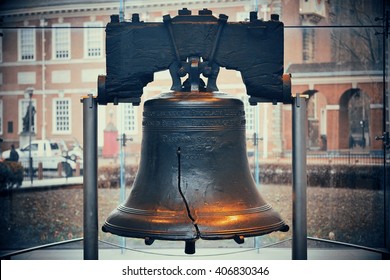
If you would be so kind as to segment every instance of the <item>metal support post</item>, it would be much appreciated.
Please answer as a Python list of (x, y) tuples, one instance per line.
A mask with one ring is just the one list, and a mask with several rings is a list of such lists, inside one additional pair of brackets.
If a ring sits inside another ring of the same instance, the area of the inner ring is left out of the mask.
[(297, 94), (292, 105), (293, 121), (292, 125), (293, 129), (293, 189), (293, 214), (292, 253), (292, 260), (307, 260), (307, 197), (306, 193), (307, 189), (306, 154), (306, 128), (307, 124), (306, 107), (306, 99)]
[(90, 94), (81, 100), (83, 104), (83, 136), (84, 148), (83, 152), (84, 158), (84, 171), (83, 175), (84, 189), (84, 194), (83, 196), (84, 202), (84, 260), (98, 260), (98, 208), (97, 185), (97, 106), (98, 106), (96, 98), (95, 98)]

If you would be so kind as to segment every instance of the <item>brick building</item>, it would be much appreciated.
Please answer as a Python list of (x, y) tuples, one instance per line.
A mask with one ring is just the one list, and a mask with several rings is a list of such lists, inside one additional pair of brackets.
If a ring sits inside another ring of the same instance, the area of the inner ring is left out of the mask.
[[(82, 109), (80, 98), (89, 93), (96, 93), (97, 76), (105, 73), (105, 57), (104, 28), (110, 19), (110, 15), (119, 13), (120, 1), (99, 0), (91, 1), (31, 1), (3, 1), (0, 5), (1, 30), (0, 47), (0, 137), (4, 139), (0, 149), (5, 150), (13, 143), (19, 146), (23, 125), (23, 118), (26, 114), (30, 98), (25, 94), (27, 89), (33, 89), (32, 102), (35, 108), (34, 129), (37, 139), (62, 139), (70, 145), (75, 141), (82, 142)], [(268, 20), (271, 14), (278, 13), (285, 26), (285, 70), (293, 75), (293, 92), (309, 93), (310, 98), (308, 102), (309, 148), (314, 150), (335, 151), (342, 149), (359, 148), (365, 151), (380, 150), (382, 143), (373, 141), (373, 136), (382, 134), (383, 117), (382, 72), (380, 61), (361, 62), (346, 59), (340, 62), (330, 28), (318, 28), (332, 25), (332, 14), (336, 11), (327, 1), (301, 0), (256, 1), (240, 0), (184, 1), (177, 0), (156, 1), (124, 1), (124, 20), (130, 19), (132, 13), (139, 13), (142, 21), (161, 21), (164, 14), (176, 15), (179, 9), (186, 7), (194, 12), (204, 8), (211, 9), (216, 16), (221, 13), (228, 15), (231, 22), (249, 19), (249, 12), (255, 9), (254, 2), (258, 4), (259, 17)], [(257, 108), (247, 105), (247, 132), (249, 140), (256, 130), (262, 140), (259, 147), (263, 158), (279, 156), (291, 150), (291, 105), (258, 104)], [(104, 142), (104, 134), (108, 127), (111, 132), (125, 133), (134, 139), (127, 149), (133, 153), (139, 149), (141, 138), (142, 103), (138, 108), (128, 104), (99, 106), (99, 147), (106, 145), (117, 145), (111, 136), (110, 143)], [(223, 70), (217, 82), (220, 90), (246, 100), (245, 90), (239, 72)], [(143, 101), (152, 96), (169, 90), (171, 83), (168, 71), (155, 74), (154, 81), (144, 89)], [(372, 17), (382, 15), (370, 5)], [(250, 140), (247, 149), (253, 149)]]

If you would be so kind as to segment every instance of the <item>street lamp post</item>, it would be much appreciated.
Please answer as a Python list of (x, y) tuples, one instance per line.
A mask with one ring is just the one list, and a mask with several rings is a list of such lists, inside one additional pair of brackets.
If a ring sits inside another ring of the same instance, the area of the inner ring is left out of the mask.
[[(120, 203), (123, 203), (125, 199), (125, 182), (126, 184), (125, 175), (125, 153), (124, 149), (127, 141), (132, 141), (134, 140), (130, 137), (128, 138), (125, 133), (123, 133), (120, 138), (116, 139), (121, 142), (120, 143)], [(123, 237), (121, 238), (122, 242), (122, 247), (121, 251), (123, 255), (123, 253), (126, 246), (126, 239)]]
[(28, 128), (29, 138), (29, 173), (31, 184), (33, 183), (33, 161), (31, 153), (31, 149), (32, 131), (32, 103), (33, 89), (31, 88), (27, 88), (25, 92), (25, 98), (29, 98), (28, 112), (29, 120)]

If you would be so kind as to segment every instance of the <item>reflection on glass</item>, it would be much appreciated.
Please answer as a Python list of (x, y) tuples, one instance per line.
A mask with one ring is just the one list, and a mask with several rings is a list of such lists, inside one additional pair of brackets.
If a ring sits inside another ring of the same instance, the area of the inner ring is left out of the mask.
[[(384, 247), (385, 232), (384, 185), (384, 161), (383, 142), (374, 140), (383, 133), (383, 37), (375, 33), (382, 32), (381, 24), (374, 19), (382, 16), (382, 1), (259, 1), (259, 18), (269, 20), (271, 13), (278, 13), (285, 26), (285, 71), (292, 74), (293, 93), (307, 94), (308, 206), (308, 235), (314, 237), (372, 247)], [(23, 94), (26, 87), (34, 87), (34, 129), (37, 139), (60, 139), (69, 156), (75, 154), (82, 172), (82, 132), (80, 96), (96, 91), (97, 76), (105, 73), (105, 26), (114, 12), (108, 8), (87, 16), (80, 10), (45, 17), (44, 26), (37, 15), (11, 17), (7, 9), (0, 9), (4, 27), (1, 31), (0, 45), (0, 137), (4, 140), (0, 145), (1, 152), (8, 150), (12, 144), (21, 148), (20, 139), (28, 103)], [(83, 236), (83, 191), (80, 183), (75, 186), (63, 188), (37, 188), (32, 191), (25, 191), (21, 188), (11, 190), (3, 184), (0, 199), (0, 251), (21, 249)], [(248, 107), (247, 151), (252, 171), (259, 164), (259, 190), (266, 201), (292, 226), (291, 161), (292, 146), (291, 121), (291, 105), (259, 104), (256, 118), (254, 107)], [(123, 133), (132, 138), (125, 146), (126, 194), (130, 192), (137, 171), (141, 141), (142, 107), (110, 105), (99, 108), (99, 216), (99, 226), (120, 201), (119, 178), (120, 166), (118, 137)], [(220, 90), (246, 100), (240, 73), (230, 70), (221, 73), (219, 79)], [(214, 15), (229, 14), (229, 21), (245, 20), (250, 4), (239, 1), (230, 7), (210, 7)], [(143, 101), (169, 89), (171, 84), (169, 75), (161, 72), (144, 90)], [(141, 20), (162, 22), (162, 7), (148, 8), (141, 6), (133, 10), (140, 13)], [(238, 246), (232, 241), (201, 242), (198, 247), (254, 248), (256, 242), (251, 238), (243, 245)], [(151, 247), (146, 247), (142, 240), (128, 239), (126, 246), (136, 248), (182, 248), (183, 244), (157, 242)], [(286, 233), (274, 233), (260, 238), (259, 247), (291, 239), (292, 230)], [(120, 237), (100, 232), (99, 239), (123, 246)], [(43, 178), (58, 178), (61, 172), (47, 173), (43, 165)], [(0, 161), (0, 177), (5, 178), (7, 167)], [(186, 7), (194, 11), (204, 8), (192, 4)], [(174, 6), (169, 12), (173, 17), (178, 12)], [(312, 6), (299, 6), (301, 2), (310, 2)], [(256, 146), (253, 140), (254, 131), (258, 135)], [(38, 168), (34, 176), (38, 182)], [(281, 246), (291, 246), (287, 241)], [(255, 158), (257, 148), (260, 156)]]

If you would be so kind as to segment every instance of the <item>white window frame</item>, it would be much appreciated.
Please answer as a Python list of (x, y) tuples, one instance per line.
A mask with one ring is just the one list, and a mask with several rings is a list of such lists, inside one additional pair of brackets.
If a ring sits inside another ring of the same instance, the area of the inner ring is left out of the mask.
[(2, 131), (4, 131), (3, 126), (4, 128), (3, 115), (4, 117), (3, 108), (3, 100), (0, 100), (0, 134), (1, 136), (4, 132)]
[[(103, 35), (103, 23), (101, 22), (85, 22), (84, 25), (84, 57), (89, 59), (98, 58), (102, 58), (103, 56), (103, 48), (104, 44), (103, 43), (104, 39)], [(99, 54), (97, 55), (93, 55), (94, 51), (89, 51), (92, 46), (97, 50), (99, 50)]]
[[(62, 23), (60, 24), (53, 24), (52, 37), (52, 51), (53, 55), (52, 56), (54, 60), (67, 60), (71, 59), (71, 36), (70, 27), (71, 27), (70, 23)], [(67, 52), (67, 56), (65, 57), (58, 57), (57, 51), (61, 52)]]
[[(63, 97), (65, 98), (54, 98), (52, 102), (52, 133), (55, 134), (71, 134), (72, 130), (72, 106), (71, 99), (69, 98)], [(64, 112), (59, 110), (57, 106), (59, 101), (65, 101), (68, 103), (67, 105), (68, 109)], [(57, 123), (59, 122), (58, 118), (61, 117), (65, 119), (62, 121), (66, 121), (68, 122), (67, 127), (67, 129), (63, 129), (60, 127), (63, 127), (67, 125)]]
[[(26, 114), (30, 99), (29, 98), (19, 99), (18, 121), (18, 133), (21, 133), (23, 130), (23, 118)], [(36, 99), (31, 99), (32, 104), (35, 109), (34, 120), (34, 125), (32, 131), (32, 132), (37, 133), (37, 103)]]
[[(26, 28), (18, 29), (18, 57), (19, 61), (35, 61), (36, 59), (36, 32), (33, 26), (28, 27), (30, 28)], [(25, 32), (31, 32), (31, 38), (27, 45), (23, 44), (23, 38), (24, 40), (23, 33)], [(24, 48), (28, 48), (31, 53), (32, 57), (30, 58), (24, 58), (25, 52)]]
[(123, 106), (123, 127), (124, 133), (133, 135), (138, 133), (138, 128), (139, 124), (138, 119), (138, 106), (134, 106), (130, 103), (124, 103)]

